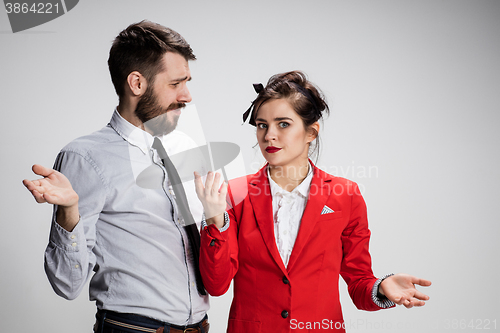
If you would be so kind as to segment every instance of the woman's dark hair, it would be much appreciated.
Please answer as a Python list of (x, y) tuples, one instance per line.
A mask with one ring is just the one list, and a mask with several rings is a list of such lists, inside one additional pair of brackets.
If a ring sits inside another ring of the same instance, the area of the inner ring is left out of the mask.
[(123, 96), (125, 83), (129, 74), (134, 71), (140, 72), (146, 79), (150, 83), (154, 82), (154, 79), (157, 74), (164, 70), (162, 59), (165, 53), (172, 52), (179, 54), (187, 60), (195, 60), (196, 58), (190, 46), (182, 36), (173, 30), (156, 23), (145, 20), (131, 25), (121, 32), (115, 39), (109, 53), (108, 65), (113, 83), (117, 94), (121, 97)]
[[(270, 78), (266, 86), (261, 88), (258, 96), (253, 103), (253, 109), (249, 123), (255, 126), (255, 119), (260, 106), (270, 100), (279, 99), (286, 99), (302, 120), (306, 131), (313, 124), (323, 118), (325, 112), (329, 115), (329, 108), (322, 92), (313, 84), (308, 80), (306, 75), (300, 71), (291, 71), (286, 73), (276, 74)], [(313, 149), (310, 149), (310, 155), (319, 152), (319, 133), (316, 132), (316, 143)]]

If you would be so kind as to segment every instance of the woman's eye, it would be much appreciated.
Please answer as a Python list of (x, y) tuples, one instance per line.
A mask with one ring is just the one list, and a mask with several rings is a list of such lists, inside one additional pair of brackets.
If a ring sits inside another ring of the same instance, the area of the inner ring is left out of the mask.
[(289, 123), (284, 122), (280, 122), (279, 125), (280, 128), (285, 128), (289, 126)]
[(262, 123), (258, 123), (257, 126), (257, 128), (261, 129), (265, 129), (267, 127), (266, 124)]

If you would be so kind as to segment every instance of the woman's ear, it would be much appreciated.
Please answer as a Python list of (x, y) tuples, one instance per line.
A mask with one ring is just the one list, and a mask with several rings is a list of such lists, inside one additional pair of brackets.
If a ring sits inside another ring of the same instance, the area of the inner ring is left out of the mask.
[(318, 121), (317, 121), (308, 127), (308, 143), (312, 142), (315, 138), (316, 139), (319, 133), (320, 127), (320, 125)]

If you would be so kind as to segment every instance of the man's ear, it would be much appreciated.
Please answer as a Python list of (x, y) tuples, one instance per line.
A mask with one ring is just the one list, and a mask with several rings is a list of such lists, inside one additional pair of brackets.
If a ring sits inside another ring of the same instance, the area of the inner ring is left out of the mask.
[(138, 96), (142, 95), (146, 90), (147, 88), (147, 82), (143, 75), (141, 73), (137, 71), (133, 71), (127, 76), (127, 80), (126, 83), (128, 88), (133, 95)]
[(309, 128), (309, 132), (308, 135), (310, 140), (309, 143), (313, 141), (318, 136), (320, 128), (320, 125), (318, 121), (314, 122)]

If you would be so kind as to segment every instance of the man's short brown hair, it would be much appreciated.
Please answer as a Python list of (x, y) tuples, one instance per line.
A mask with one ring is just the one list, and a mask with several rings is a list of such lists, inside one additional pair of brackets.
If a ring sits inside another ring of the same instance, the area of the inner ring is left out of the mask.
[(146, 79), (149, 83), (153, 83), (156, 74), (164, 70), (162, 60), (163, 55), (167, 52), (174, 52), (183, 56), (187, 61), (196, 59), (190, 46), (180, 34), (173, 30), (165, 27), (159, 24), (144, 20), (144, 21), (130, 25), (117, 36), (114, 41), (109, 54), (108, 64), (113, 84), (119, 97), (123, 97), (124, 91), (125, 83), (129, 74), (134, 71), (140, 72)]

